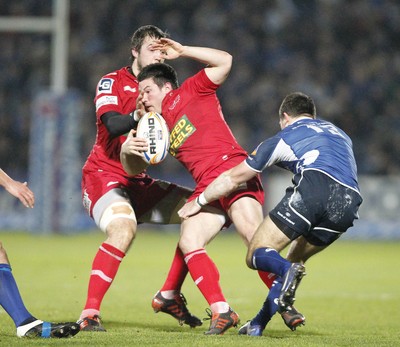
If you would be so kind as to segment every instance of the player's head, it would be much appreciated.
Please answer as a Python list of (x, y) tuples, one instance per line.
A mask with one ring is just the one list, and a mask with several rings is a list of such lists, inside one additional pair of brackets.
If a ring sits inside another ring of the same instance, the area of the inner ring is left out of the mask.
[(179, 84), (176, 72), (170, 65), (163, 63), (154, 63), (156, 64), (151, 64), (143, 68), (137, 77), (139, 82), (139, 88), (143, 93), (143, 102), (148, 112), (151, 111), (162, 113), (161, 105), (164, 98), (170, 91), (179, 87)]
[(303, 93), (299, 92), (295, 92), (286, 96), (282, 102), (279, 109), (279, 116), (281, 128), (284, 128), (283, 124), (287, 116), (291, 118), (297, 118), (302, 116), (306, 116), (312, 118), (316, 118), (316, 108), (313, 99), (307, 95)]
[(131, 58), (133, 63), (132, 65), (135, 71), (133, 72), (136, 74), (145, 66), (153, 63), (165, 61), (160, 57), (160, 50), (152, 50), (151, 46), (153, 41), (162, 38), (169, 37), (169, 34), (163, 31), (157, 27), (153, 25), (146, 25), (137, 29), (133, 34), (131, 38)]

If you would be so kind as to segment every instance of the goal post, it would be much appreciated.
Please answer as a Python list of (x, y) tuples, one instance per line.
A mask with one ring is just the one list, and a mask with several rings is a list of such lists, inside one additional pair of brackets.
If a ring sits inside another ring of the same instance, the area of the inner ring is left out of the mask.
[(84, 211), (82, 204), (80, 184), (81, 180), (82, 158), (80, 152), (81, 137), (80, 126), (82, 119), (82, 97), (80, 91), (70, 90), (61, 95), (51, 91), (43, 91), (38, 93), (33, 100), (33, 109), (30, 128), (29, 183), (31, 188), (35, 193), (35, 208), (31, 211), (32, 217), (28, 230), (35, 232), (48, 233), (56, 232), (69, 233), (82, 229), (81, 222)]
[(51, 89), (56, 92), (61, 93), (65, 92), (67, 88), (68, 58), (69, 22), (69, 0), (53, 0), (52, 17), (46, 17), (11, 16), (0, 16), (0, 32), (7, 32), (36, 33), (46, 33), (50, 34), (52, 38), (51, 57)]
[[(52, 0), (52, 11), (51, 16), (0, 16), (0, 32), (11, 32), (27, 34), (49, 34), (51, 39), (49, 47), (50, 63), (50, 78), (48, 85), (34, 95), (31, 101), (32, 109), (30, 123), (29, 150), (29, 159), (27, 171), (29, 172), (29, 185), (35, 194), (35, 208), (30, 211), (23, 211), (20, 215), (25, 229), (38, 233), (69, 232), (79, 229), (79, 225), (82, 221), (83, 209), (80, 196), (80, 185), (82, 162), (80, 150), (81, 138), (80, 124), (83, 107), (80, 92), (68, 89), (69, 16), (70, 6), (69, 0)], [(14, 210), (13, 215), (20, 213)]]

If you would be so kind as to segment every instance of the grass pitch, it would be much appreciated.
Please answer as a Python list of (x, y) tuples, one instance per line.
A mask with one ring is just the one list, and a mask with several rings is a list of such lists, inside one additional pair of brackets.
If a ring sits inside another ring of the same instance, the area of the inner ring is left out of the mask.
[[(198, 328), (180, 327), (174, 319), (162, 313), (154, 314), (150, 305), (152, 297), (163, 283), (170, 265), (178, 236), (175, 232), (157, 232), (141, 227), (132, 249), (122, 263), (118, 274), (102, 305), (102, 315), (106, 333), (79, 333), (75, 338), (62, 340), (42, 339), (29, 340), (16, 338), (14, 324), (8, 315), (0, 308), (0, 346), (51, 346), (55, 345), (82, 346), (265, 346), (388, 346), (400, 346), (400, 330), (398, 325), (400, 320), (400, 242), (361, 242), (339, 241), (307, 263), (307, 273), (298, 290), (296, 306), (306, 317), (306, 325), (292, 332), (284, 325), (279, 315), (275, 316), (266, 329), (263, 337), (237, 336), (237, 329), (230, 329), (222, 336), (204, 336), (203, 332), (207, 329), (209, 322)], [(64, 236), (38, 236), (19, 233), (0, 233), (0, 239), (8, 252), (15, 277), (28, 310), (39, 319), (54, 321), (76, 321), (84, 305), (92, 260), (105, 235), (98, 231), (80, 235)], [(245, 248), (237, 234), (225, 230), (208, 247), (208, 252), (219, 267), (224, 294), (231, 305), (239, 314), (243, 323), (254, 316), (264, 299), (267, 292), (255, 271), (247, 269), (244, 262)], [(204, 310), (208, 305), (188, 275), (182, 291), (188, 300), (190, 311), (201, 318), (206, 317)]]

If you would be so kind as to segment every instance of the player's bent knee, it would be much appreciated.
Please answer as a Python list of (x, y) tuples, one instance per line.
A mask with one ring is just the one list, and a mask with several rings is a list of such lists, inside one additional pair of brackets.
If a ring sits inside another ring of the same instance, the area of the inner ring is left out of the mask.
[(186, 239), (183, 237), (181, 237), (178, 243), (179, 248), (180, 248), (183, 253), (184, 254), (188, 253), (192, 251), (200, 248), (204, 248), (204, 244), (197, 243), (193, 242), (190, 242), (190, 240)]
[(259, 247), (253, 243), (251, 243), (248, 248), (246, 256), (246, 265), (251, 269), (255, 270), (256, 268), (256, 267), (253, 260), (254, 254), (254, 253)]
[(99, 224), (99, 228), (104, 232), (106, 232), (108, 227), (111, 222), (121, 218), (134, 222), (135, 227), (137, 223), (135, 214), (133, 208), (128, 202), (120, 202), (116, 202), (107, 207), (104, 211), (100, 219)]
[(252, 261), (253, 255), (253, 253), (252, 252), (248, 252), (246, 256), (246, 264), (249, 268), (254, 270), (255, 268)]

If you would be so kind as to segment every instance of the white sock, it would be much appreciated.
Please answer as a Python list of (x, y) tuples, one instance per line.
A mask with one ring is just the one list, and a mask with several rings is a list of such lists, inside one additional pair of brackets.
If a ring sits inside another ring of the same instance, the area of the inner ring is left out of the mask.
[(83, 319), (87, 317), (91, 317), (96, 316), (94, 315), (100, 316), (100, 311), (95, 309), (87, 309), (83, 310), (80, 316), (78, 321)]
[(162, 291), (160, 292), (163, 298), (168, 299), (166, 300), (171, 300), (175, 298), (177, 294), (180, 294), (175, 290), (168, 290), (166, 291)]
[(224, 313), (228, 312), (230, 307), (228, 303), (226, 302), (216, 302), (210, 305), (210, 307), (211, 311), (214, 313)]

